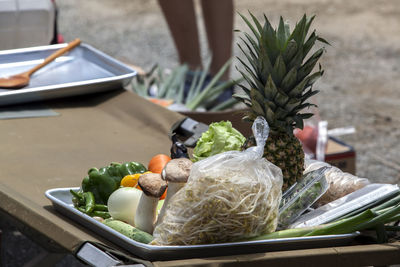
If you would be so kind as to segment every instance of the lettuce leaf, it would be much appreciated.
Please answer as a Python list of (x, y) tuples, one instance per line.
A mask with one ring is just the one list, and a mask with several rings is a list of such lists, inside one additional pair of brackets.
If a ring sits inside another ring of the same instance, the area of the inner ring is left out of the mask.
[(213, 155), (228, 151), (236, 150), (240, 150), (244, 143), (246, 139), (239, 131), (232, 127), (232, 123), (229, 121), (223, 121), (210, 124), (208, 130), (202, 134), (201, 138), (198, 140), (193, 152), (193, 161), (198, 161)]

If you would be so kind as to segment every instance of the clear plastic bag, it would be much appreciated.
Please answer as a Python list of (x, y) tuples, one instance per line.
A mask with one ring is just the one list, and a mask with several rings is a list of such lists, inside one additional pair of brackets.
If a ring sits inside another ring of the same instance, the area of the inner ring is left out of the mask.
[(328, 164), (328, 163), (312, 160), (306, 160), (305, 165), (305, 173), (324, 167), (327, 167), (324, 173), (329, 186), (328, 190), (318, 200), (312, 207), (319, 207), (340, 198), (353, 192), (364, 187), (371, 183), (368, 179), (355, 176), (349, 173), (343, 172), (339, 169)]
[(275, 231), (277, 224), (279, 203), (281, 199), (282, 173), (280, 169), (262, 157), (264, 146), (269, 130), (267, 122), (261, 118), (257, 118), (253, 125), (253, 131), (258, 146), (250, 148), (243, 152), (237, 151), (224, 152), (197, 162), (193, 164), (187, 184), (172, 197), (162, 221), (156, 227), (153, 233), (154, 238), (153, 245), (191, 245), (230, 242)]

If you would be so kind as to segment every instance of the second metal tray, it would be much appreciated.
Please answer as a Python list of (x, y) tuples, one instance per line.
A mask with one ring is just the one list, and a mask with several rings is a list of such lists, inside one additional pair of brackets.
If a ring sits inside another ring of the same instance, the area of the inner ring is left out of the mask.
[(201, 245), (179, 246), (157, 246), (145, 244), (132, 240), (125, 236), (79, 211), (73, 207), (70, 189), (77, 190), (80, 188), (56, 188), (45, 191), (45, 195), (52, 203), (55, 209), (59, 212), (101, 235), (112, 242), (128, 251), (132, 254), (147, 260), (166, 260), (223, 256), (243, 254), (258, 253), (273, 251), (302, 249), (327, 247), (348, 245), (359, 233), (337, 235), (289, 238), (240, 242)]
[[(135, 70), (87, 44), (82, 44), (65, 54), (33, 74), (29, 85), (21, 89), (12, 90), (8, 89), (0, 89), (0, 106), (21, 103), (45, 100), (55, 98), (119, 89), (127, 85), (136, 74)], [(53, 45), (0, 51), (0, 77), (13, 75), (26, 71), (39, 64), (49, 55), (68, 44)]]

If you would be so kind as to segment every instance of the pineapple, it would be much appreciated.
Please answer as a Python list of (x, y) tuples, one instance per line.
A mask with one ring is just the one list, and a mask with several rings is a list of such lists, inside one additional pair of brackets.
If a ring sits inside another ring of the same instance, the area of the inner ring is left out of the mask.
[[(264, 14), (265, 21), (263, 25), (250, 13), (253, 24), (245, 17), (241, 16), (251, 30), (252, 34), (244, 33), (244, 38), (240, 37), (248, 50), (243, 49), (239, 43), (238, 46), (247, 59), (247, 63), (243, 60), (238, 58), (244, 70), (237, 68), (249, 86), (239, 85), (245, 93), (244, 95), (234, 95), (234, 97), (248, 106), (250, 110), (243, 119), (252, 122), (258, 116), (265, 117), (270, 127), (270, 134), (264, 149), (264, 157), (282, 169), (283, 177), (283, 185), (282, 190), (284, 191), (302, 177), (304, 169), (304, 154), (300, 141), (292, 134), (295, 128), (303, 129), (303, 120), (311, 117), (313, 113), (299, 113), (304, 109), (315, 105), (306, 101), (318, 92), (312, 88), (315, 81), (323, 75), (320, 64), (318, 70), (311, 73), (319, 59), (325, 51), (323, 47), (318, 49), (310, 56), (305, 58), (317, 41), (328, 44), (328, 42), (318, 36), (315, 31), (308, 35), (309, 28), (315, 16), (308, 18), (305, 14), (291, 32), (288, 24), (281, 18), (277, 29), (273, 28)], [(244, 146), (253, 145), (254, 139), (249, 138)]]

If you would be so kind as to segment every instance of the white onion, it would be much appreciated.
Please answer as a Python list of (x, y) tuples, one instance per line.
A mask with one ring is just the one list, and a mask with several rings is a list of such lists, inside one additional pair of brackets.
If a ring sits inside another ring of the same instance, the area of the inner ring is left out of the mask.
[(140, 198), (142, 194), (142, 191), (136, 188), (132, 187), (121, 187), (112, 193), (109, 198), (107, 204), (109, 212), (113, 219), (120, 220), (130, 224), (130, 225), (134, 226), (134, 219), (137, 207), (139, 203)]

